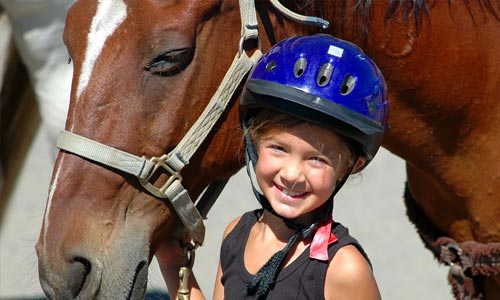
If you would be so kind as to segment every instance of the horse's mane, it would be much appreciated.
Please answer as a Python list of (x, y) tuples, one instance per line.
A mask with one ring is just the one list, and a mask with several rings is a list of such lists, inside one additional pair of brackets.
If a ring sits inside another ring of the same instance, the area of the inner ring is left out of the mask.
[[(295, 0), (296, 9), (303, 14), (309, 15), (320, 16), (328, 19), (329, 15), (325, 11), (332, 11), (334, 16), (337, 18), (344, 16), (351, 11), (358, 26), (357, 30), (364, 36), (368, 34), (368, 30), (371, 16), (371, 10), (374, 0), (354, 0), (354, 9), (347, 7), (349, 0), (328, 1), (320, 0)], [(429, 9), (436, 0), (388, 0), (385, 19), (387, 24), (398, 12), (402, 12), (403, 21), (406, 26), (409, 22), (413, 22), (417, 35), (420, 30), (423, 22), (429, 22)], [(479, 5), (481, 10), (482, 18), (486, 18), (487, 13), (491, 14), (496, 20), (500, 21), (500, 7), (495, 0), (476, 0)], [(473, 14), (471, 7), (472, 0), (463, 0), (463, 5), (466, 5), (472, 19), (476, 24), (478, 16)], [(332, 29), (340, 34), (346, 31), (343, 22), (335, 22), (336, 28)], [(452, 0), (449, 0), (447, 4), (452, 5)]]

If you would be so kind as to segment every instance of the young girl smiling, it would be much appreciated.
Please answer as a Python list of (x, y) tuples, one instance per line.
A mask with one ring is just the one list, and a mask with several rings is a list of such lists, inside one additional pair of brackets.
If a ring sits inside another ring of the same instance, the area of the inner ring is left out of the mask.
[[(224, 233), (213, 299), (334, 299), (379, 300), (380, 295), (367, 255), (344, 226), (332, 220), (334, 196), (352, 173), (359, 172), (372, 160), (379, 148), (387, 124), (388, 106), (385, 82), (381, 73), (371, 59), (353, 44), (324, 34), (305, 37), (299, 36), (283, 40), (271, 48), (255, 65), (245, 85), (240, 102), (240, 117), (245, 139), (246, 164), (253, 191), (263, 209), (246, 213), (229, 224)], [(171, 288), (176, 280), (174, 273), (162, 268), (167, 283)], [(192, 276), (193, 293), (191, 299), (203, 298)], [(167, 248), (159, 251), (159, 257), (172, 257), (172, 250)]]

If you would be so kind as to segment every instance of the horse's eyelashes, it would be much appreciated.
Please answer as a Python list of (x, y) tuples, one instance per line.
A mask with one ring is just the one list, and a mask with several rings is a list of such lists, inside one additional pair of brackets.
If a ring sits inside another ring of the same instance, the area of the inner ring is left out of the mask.
[(177, 74), (184, 70), (190, 63), (193, 56), (193, 52), (191, 48), (183, 48), (181, 49), (171, 50), (163, 53), (157, 56), (150, 61), (143, 69), (150, 72), (153, 74), (161, 76), (172, 76)]

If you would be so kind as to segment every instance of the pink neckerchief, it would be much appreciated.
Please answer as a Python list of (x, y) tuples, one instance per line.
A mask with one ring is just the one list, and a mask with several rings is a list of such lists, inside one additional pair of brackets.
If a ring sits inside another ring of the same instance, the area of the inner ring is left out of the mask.
[(310, 246), (310, 252), (309, 257), (315, 259), (323, 261), (329, 261), (328, 252), (328, 245), (332, 244), (338, 240), (336, 236), (331, 232), (332, 221), (332, 217), (330, 217), (320, 224), (314, 234), (314, 236)]

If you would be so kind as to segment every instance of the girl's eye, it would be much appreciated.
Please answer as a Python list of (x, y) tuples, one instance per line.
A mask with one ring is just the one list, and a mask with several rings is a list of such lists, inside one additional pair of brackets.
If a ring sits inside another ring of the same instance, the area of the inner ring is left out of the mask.
[(285, 152), (285, 148), (279, 145), (271, 145), (270, 148), (276, 151), (283, 152)]
[(315, 156), (310, 159), (313, 163), (320, 164), (325, 164), (329, 165), (329, 162), (324, 158)]

